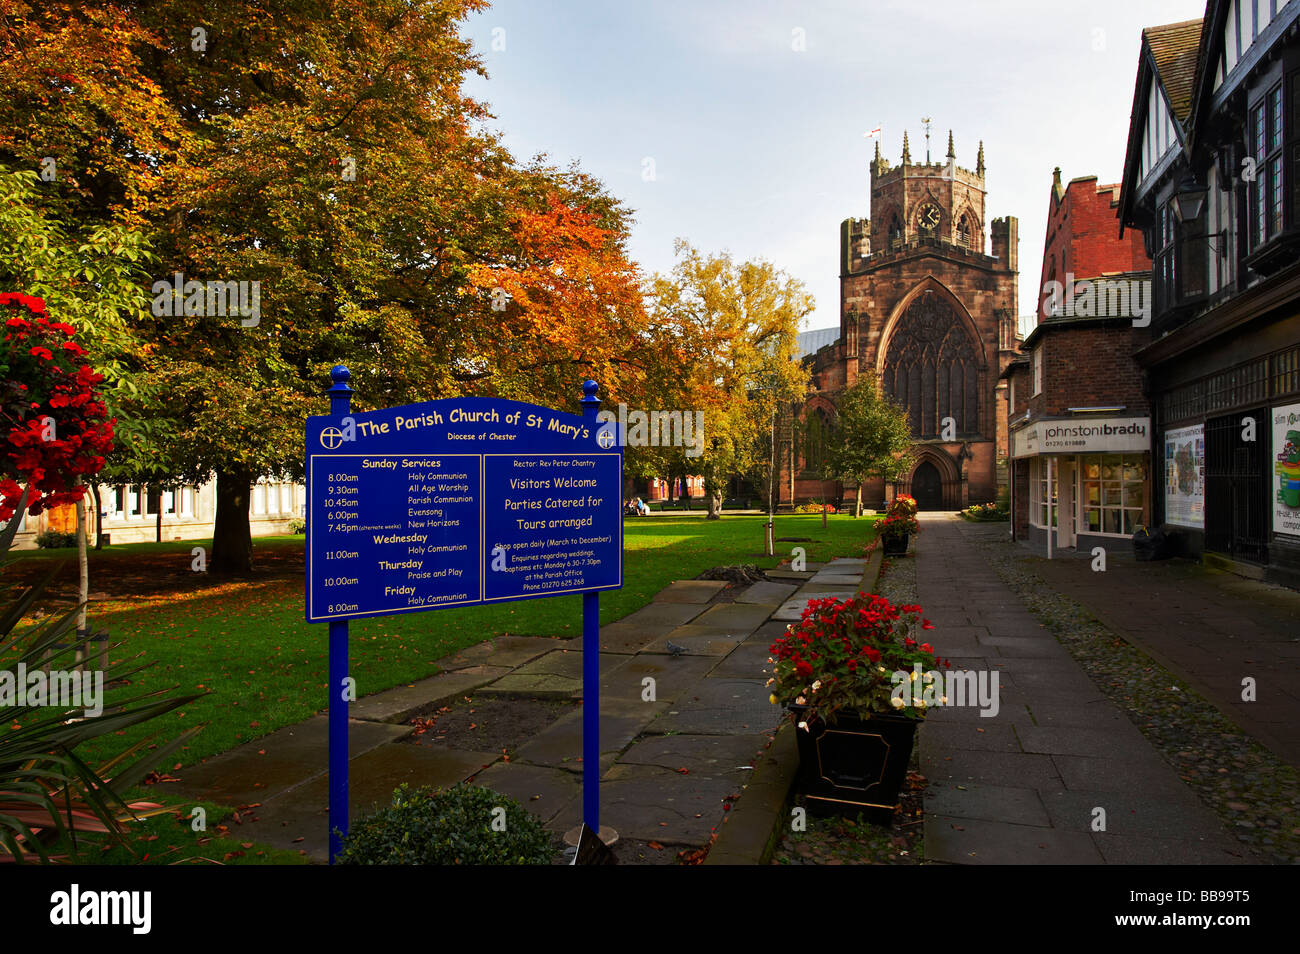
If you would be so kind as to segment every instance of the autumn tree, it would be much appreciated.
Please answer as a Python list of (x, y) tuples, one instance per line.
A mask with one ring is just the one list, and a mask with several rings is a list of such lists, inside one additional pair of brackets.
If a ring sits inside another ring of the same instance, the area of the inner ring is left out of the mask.
[[(173, 469), (164, 458), (161, 437), (167, 425), (167, 396), (159, 392), (151, 374), (150, 345), (141, 335), (150, 303), (141, 283), (153, 254), (143, 232), (121, 222), (61, 223), (45, 197), (36, 171), (11, 170), (0, 164), (0, 289), (22, 289), (24, 293), (41, 299), (62, 322), (74, 327), (91, 363), (106, 379), (100, 390), (109, 416), (116, 421), (114, 449), (95, 481), (151, 484), (168, 479)], [(98, 483), (90, 484), (98, 512)]]
[(729, 254), (703, 255), (682, 239), (675, 246), (678, 260), (669, 276), (658, 276), (653, 284), (651, 313), (681, 333), (688, 358), (676, 398), (704, 415), (704, 448), (701, 457), (688, 459), (680, 448), (668, 457), (687, 472), (703, 476), (710, 518), (718, 517), (725, 487), (733, 473), (754, 476), (770, 488), (772, 418), (779, 405), (802, 397), (807, 385), (807, 369), (798, 361), (797, 336), (802, 319), (813, 310), (813, 300), (802, 284), (764, 260), (736, 263)]
[[(58, 158), (59, 176), (51, 185), (50, 205), (66, 218), (141, 223), (157, 252), (148, 310), (139, 329), (149, 349), (151, 377), (167, 394), (163, 457), (181, 479), (217, 478), (217, 512), (211, 571), (250, 568), (249, 489), (260, 475), (302, 479), (304, 417), (325, 410), (321, 394), (331, 365), (345, 361), (353, 371), (357, 410), (462, 394), (490, 394), (568, 407), (583, 376), (601, 379), (607, 400), (642, 395), (646, 364), (676, 347), (649, 324), (637, 293), (640, 279), (626, 255), (629, 211), (581, 171), (515, 160), (486, 127), (491, 115), (461, 89), (465, 74), (483, 69), (458, 26), (481, 0), (333, 0), (226, 8), (197, 0), (89, 2), (1, 0), (0, 69), (16, 94), (0, 106), (0, 155), (36, 167), (45, 155)], [(214, 305), (213, 284), (241, 291), (239, 308)]]
[(827, 445), (824, 471), (829, 477), (857, 483), (854, 517), (862, 515), (862, 484), (870, 479), (896, 480), (906, 471), (906, 454), (912, 443), (911, 427), (906, 411), (881, 394), (875, 380), (869, 377), (860, 379), (839, 394), (835, 425)]

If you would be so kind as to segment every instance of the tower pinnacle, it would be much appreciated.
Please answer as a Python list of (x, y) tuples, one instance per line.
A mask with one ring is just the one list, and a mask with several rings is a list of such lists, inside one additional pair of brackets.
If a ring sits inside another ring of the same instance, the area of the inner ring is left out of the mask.
[(956, 155), (955, 152), (953, 136), (951, 128), (949, 132), (948, 145), (947, 158), (954, 159)]
[(907, 133), (905, 130), (904, 134), (902, 158), (903, 163), (909, 163), (911, 160)]
[(979, 146), (976, 171), (978, 175), (983, 176), (985, 172), (985, 163), (983, 143), (981, 139)]

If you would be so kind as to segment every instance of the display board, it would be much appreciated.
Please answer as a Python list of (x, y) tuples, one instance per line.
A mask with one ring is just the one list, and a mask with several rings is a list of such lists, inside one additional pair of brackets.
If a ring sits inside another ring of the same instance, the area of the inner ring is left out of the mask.
[(1165, 516), (1166, 523), (1191, 528), (1202, 529), (1204, 525), (1205, 447), (1203, 424), (1189, 427), (1166, 430), (1164, 436)]
[(321, 622), (616, 588), (622, 585), (622, 455), (614, 424), (595, 425), (578, 416), (518, 402), (485, 398), (448, 399), (349, 415), (308, 417), (305, 440), (308, 497), (306, 621)]
[(1272, 505), (1273, 516), (1272, 528), (1276, 533), (1300, 536), (1300, 404), (1292, 404), (1271, 409), (1272, 460), (1271, 476), (1275, 483)]

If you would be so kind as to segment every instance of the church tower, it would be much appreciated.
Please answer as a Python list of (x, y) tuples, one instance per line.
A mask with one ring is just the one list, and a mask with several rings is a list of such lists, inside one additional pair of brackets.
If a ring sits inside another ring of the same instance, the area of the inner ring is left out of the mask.
[(999, 375), (1017, 351), (1017, 222), (1014, 217), (987, 220), (984, 149), (980, 142), (973, 169), (960, 166), (951, 130), (944, 157), (930, 162), (928, 127), (925, 161), (913, 161), (908, 135), (904, 132), (901, 162), (894, 167), (882, 157), (878, 143), (869, 167), (871, 215), (866, 219), (847, 219), (841, 226), (840, 339), (809, 358), (813, 380), (802, 418), (804, 441), (795, 440), (786, 485), (792, 501), (825, 494), (815, 439), (834, 425), (835, 394), (865, 375), (873, 375), (883, 393), (908, 410), (914, 437), (909, 473), (895, 486), (864, 486), (863, 501), (880, 505), (898, 492), (913, 494), (924, 509), (954, 509), (995, 499), (1004, 481), (1009, 438), (1004, 401), (998, 401)]

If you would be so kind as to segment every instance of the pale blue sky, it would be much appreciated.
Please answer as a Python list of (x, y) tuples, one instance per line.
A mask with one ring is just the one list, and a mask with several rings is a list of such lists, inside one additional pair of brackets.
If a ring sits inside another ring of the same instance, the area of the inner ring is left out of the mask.
[[(521, 159), (543, 151), (560, 165), (576, 159), (636, 211), (630, 251), (647, 273), (672, 268), (674, 238), (683, 237), (705, 252), (728, 250), (739, 258), (765, 258), (804, 281), (818, 302), (807, 329), (838, 325), (838, 225), (845, 218), (869, 215), (867, 164), (875, 148), (863, 133), (883, 126), (882, 151), (896, 165), (906, 128), (914, 161), (924, 157), (923, 115), (933, 118), (932, 156), (942, 157), (952, 128), (959, 165), (973, 169), (979, 140), (986, 146), (988, 219), (1012, 214), (1020, 219), (1020, 314), (1034, 311), (1052, 170), (1061, 165), (1064, 180), (1095, 173), (1103, 183), (1120, 180), (1142, 28), (1203, 16), (1202, 0), (1105, 0), (1057, 3), (1050, 0), (803, 0), (499, 0), (466, 27), (491, 76), (470, 81), (469, 92), (489, 103), (506, 143)], [(654, 180), (642, 177), (652, 159)]]

